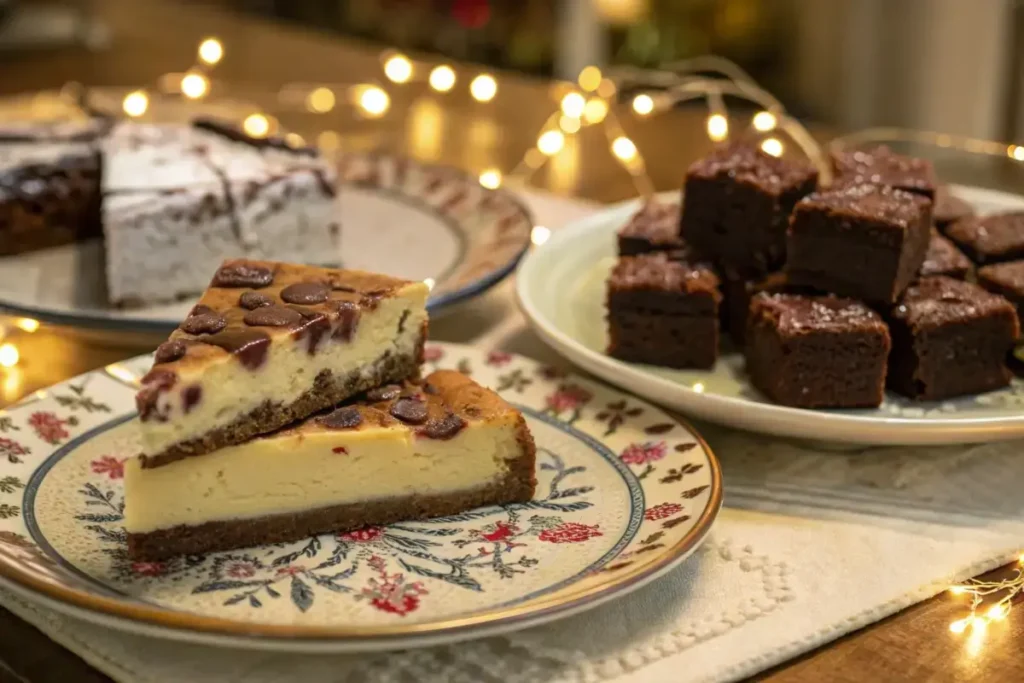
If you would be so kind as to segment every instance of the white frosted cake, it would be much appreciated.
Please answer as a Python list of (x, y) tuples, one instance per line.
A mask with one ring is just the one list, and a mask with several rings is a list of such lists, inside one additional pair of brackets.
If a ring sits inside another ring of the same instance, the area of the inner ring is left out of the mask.
[(221, 262), (228, 258), (276, 259), (300, 263), (329, 264), (337, 260), (338, 232), (334, 170), (307, 149), (296, 150), (239, 135), (231, 129), (209, 124), (199, 127), (121, 123), (104, 139), (103, 212), (109, 298), (115, 305), (140, 305), (178, 300), (200, 293)]

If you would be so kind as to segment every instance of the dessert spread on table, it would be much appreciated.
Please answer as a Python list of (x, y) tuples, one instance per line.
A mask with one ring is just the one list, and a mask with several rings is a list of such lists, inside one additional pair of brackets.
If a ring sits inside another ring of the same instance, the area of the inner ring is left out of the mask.
[(153, 368), (143, 379), (137, 398), (143, 453), (128, 463), (125, 475), (125, 522), (131, 556), (146, 560), (304, 538), (309, 535), (460, 512), (477, 506), (529, 501), (534, 492), (534, 443), (521, 414), (498, 396), (457, 372), (441, 371), (419, 378), (427, 327), (427, 285), (364, 272), (234, 258), (218, 268), (208, 289), (179, 328), (156, 350)]
[(803, 408), (864, 408), (880, 406), (886, 388), (911, 399), (934, 401), (1000, 389), (1012, 381), (1007, 362), (1020, 333), (1019, 317), (1024, 299), (1024, 212), (975, 217), (970, 206), (936, 182), (930, 162), (897, 154), (885, 146), (833, 154), (833, 183), (819, 187), (817, 171), (804, 163), (775, 157), (746, 144), (723, 145), (688, 168), (681, 205), (649, 201), (618, 233), (619, 260), (607, 282), (609, 354), (618, 359), (675, 368), (710, 368), (717, 362), (723, 332), (742, 350), (752, 385), (775, 403)]
[(339, 231), (334, 169), (312, 149), (291, 147), (278, 137), (255, 138), (216, 120), (198, 119), (189, 126), (95, 119), (57, 124), (19, 124), (0, 127), (0, 255), (9, 255), (96, 238), (103, 239), (108, 300), (112, 305), (126, 307), (172, 302), (200, 294), (219, 263), (230, 257), (268, 258), (327, 265), (336, 262)]

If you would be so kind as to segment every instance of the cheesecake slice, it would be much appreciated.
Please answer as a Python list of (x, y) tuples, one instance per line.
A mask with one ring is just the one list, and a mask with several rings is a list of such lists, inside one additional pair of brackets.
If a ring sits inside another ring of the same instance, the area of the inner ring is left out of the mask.
[(533, 497), (535, 446), (522, 414), (494, 393), (455, 371), (437, 371), (422, 381), (379, 387), (355, 400), (274, 433), (197, 458), (182, 459), (151, 469), (138, 457), (125, 464), (125, 521), (132, 559), (156, 561), (174, 556), (296, 540), (315, 534), (453, 514), (480, 506), (525, 502)]
[(278, 429), (374, 387), (417, 374), (427, 328), (427, 285), (371, 273), (251, 260), (229, 260), (218, 269), (208, 289), (186, 319), (156, 351), (154, 368), (144, 377), (136, 398), (142, 444), (142, 468), (157, 468), (184, 457), (202, 455)]

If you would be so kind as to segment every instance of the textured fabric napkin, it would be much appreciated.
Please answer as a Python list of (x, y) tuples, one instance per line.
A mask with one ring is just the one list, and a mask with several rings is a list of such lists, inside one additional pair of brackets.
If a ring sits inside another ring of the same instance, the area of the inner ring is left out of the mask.
[[(0, 603), (117, 681), (145, 683), (200, 682), (249, 683), (294, 682), (549, 683), (564, 682), (667, 683), (732, 681), (754, 674), (942, 591), (948, 585), (1010, 561), (1024, 542), (1024, 502), (1015, 490), (1024, 473), (1023, 442), (944, 448), (863, 448), (840, 450), (698, 424), (723, 464), (727, 504), (706, 544), (679, 569), (634, 594), (575, 617), (517, 633), (460, 644), (384, 655), (350, 656), (299, 656), (206, 648), (121, 633), (80, 623), (0, 590)], [(431, 324), (433, 338), (481, 344), (552, 361), (557, 360), (524, 325), (507, 283)], [(593, 210), (592, 205), (531, 193), (526, 197), (539, 223), (553, 228)]]

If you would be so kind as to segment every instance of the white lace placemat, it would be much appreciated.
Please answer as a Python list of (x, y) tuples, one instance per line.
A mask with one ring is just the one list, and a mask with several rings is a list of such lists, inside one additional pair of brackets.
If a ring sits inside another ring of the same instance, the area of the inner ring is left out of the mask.
[[(252, 683), (330, 681), (334, 683), (573, 683), (611, 681), (618, 683), (669, 683), (733, 681), (754, 674), (940, 592), (950, 584), (1011, 561), (1024, 541), (1024, 502), (1016, 491), (1024, 475), (1023, 442), (944, 448), (885, 448), (836, 450), (698, 424), (723, 464), (727, 503), (708, 542), (678, 570), (633, 595), (563, 621), (513, 634), (445, 647), (369, 656), (296, 656), (207, 648), (135, 636), (83, 624), (0, 591), (0, 603), (116, 680), (135, 683), (222, 682)], [(441, 340), (478, 343), (553, 361), (553, 355), (523, 325), (507, 284), (432, 324), (432, 335)], [(527, 198), (541, 224), (556, 226), (590, 211), (586, 204), (534, 194)]]

